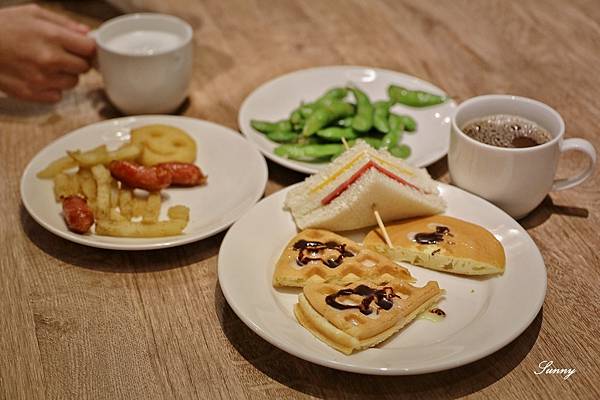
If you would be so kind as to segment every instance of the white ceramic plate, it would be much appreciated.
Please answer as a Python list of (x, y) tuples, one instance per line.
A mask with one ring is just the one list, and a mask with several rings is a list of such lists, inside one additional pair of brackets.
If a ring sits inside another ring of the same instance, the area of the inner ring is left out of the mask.
[[(288, 118), (291, 111), (302, 102), (313, 101), (324, 93), (327, 89), (352, 83), (367, 93), (372, 101), (387, 99), (387, 88), (391, 83), (417, 90), (422, 90), (441, 95), (445, 94), (441, 89), (427, 82), (412, 76), (392, 71), (374, 68), (351, 66), (330, 66), (297, 71), (274, 79), (264, 84), (252, 92), (244, 101), (238, 114), (238, 123), (242, 133), (256, 143), (265, 156), (277, 163), (294, 170), (311, 174), (323, 168), (324, 164), (301, 162), (277, 156), (272, 150), (279, 145), (267, 139), (265, 135), (253, 129), (249, 123), (253, 119), (273, 121)], [(440, 159), (447, 153), (449, 145), (450, 121), (456, 105), (452, 100), (440, 105), (423, 108), (415, 108), (399, 105), (393, 106), (392, 111), (413, 116), (418, 124), (417, 131), (413, 134), (405, 134), (402, 141), (411, 147), (412, 153), (407, 161), (418, 167), (424, 167)]]
[[(491, 231), (504, 247), (506, 254), (506, 271), (502, 276), (489, 278), (470, 278), (453, 275), (404, 264), (418, 280), (416, 285), (421, 286), (429, 280), (437, 280), (447, 293), (438, 306), (448, 314), (442, 322), (417, 320), (379, 346), (347, 356), (331, 348), (317, 339), (296, 321), (293, 312), (299, 290), (275, 290), (271, 284), (275, 264), (284, 246), (297, 232), (292, 216), (282, 208), (288, 188), (264, 199), (231, 227), (224, 239), (218, 256), (218, 272), (220, 285), (227, 301), (241, 320), (260, 336), (274, 345), (298, 357), (328, 367), (365, 374), (393, 375), (417, 374), (438, 371), (463, 365), (484, 357), (506, 345), (526, 329), (536, 316), (543, 303), (546, 289), (546, 269), (538, 249), (524, 229), (508, 215), (488, 202), (452, 186), (440, 184), (439, 190), (448, 203), (447, 214), (481, 225)], [(361, 241), (368, 230), (352, 232), (351, 238)]]
[[(21, 180), (21, 197), (24, 205), (33, 218), (45, 228), (58, 236), (82, 244), (101, 248), (125, 250), (144, 250), (171, 247), (203, 239), (225, 229), (252, 207), (263, 194), (268, 174), (265, 160), (252, 144), (233, 130), (210, 122), (179, 116), (137, 116), (107, 120), (80, 128), (60, 138), (46, 147), (35, 156), (26, 168)], [(196, 140), (198, 151), (196, 162), (208, 177), (208, 185), (192, 188), (172, 188), (162, 191), (166, 198), (161, 208), (161, 219), (166, 218), (166, 211), (171, 205), (182, 204), (190, 207), (190, 222), (182, 235), (162, 238), (122, 238), (101, 236), (90, 233), (85, 235), (75, 234), (67, 229), (62, 217), (61, 205), (53, 200), (52, 180), (41, 180), (34, 176), (50, 162), (65, 155), (66, 150), (89, 149), (102, 144), (114, 149), (129, 139), (130, 128), (156, 123), (169, 124), (183, 129)]]

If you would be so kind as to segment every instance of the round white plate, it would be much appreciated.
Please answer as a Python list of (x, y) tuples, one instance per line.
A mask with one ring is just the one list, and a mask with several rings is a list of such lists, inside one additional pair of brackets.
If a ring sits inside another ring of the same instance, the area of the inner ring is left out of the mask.
[[(318, 172), (325, 164), (302, 162), (277, 156), (272, 150), (279, 145), (267, 139), (265, 135), (253, 129), (249, 123), (253, 119), (273, 121), (288, 118), (290, 113), (302, 102), (313, 101), (332, 87), (353, 84), (367, 93), (372, 101), (387, 99), (387, 88), (391, 83), (417, 90), (422, 90), (441, 95), (445, 94), (441, 89), (427, 82), (412, 76), (388, 70), (374, 68), (353, 66), (331, 66), (300, 70), (274, 79), (264, 84), (252, 92), (244, 101), (239, 111), (238, 122), (241, 132), (258, 145), (265, 156), (277, 163), (294, 170), (310, 174)], [(456, 105), (453, 100), (440, 105), (423, 108), (415, 108), (399, 105), (392, 107), (393, 112), (411, 115), (417, 122), (417, 131), (413, 134), (404, 133), (403, 142), (411, 146), (412, 152), (407, 161), (416, 166), (421, 167), (427, 166), (443, 157), (449, 150), (450, 121)]]
[[(231, 129), (209, 122), (186, 117), (157, 115), (126, 117), (104, 121), (80, 128), (54, 141), (35, 156), (24, 171), (21, 181), (21, 196), (24, 206), (35, 220), (51, 232), (66, 239), (82, 244), (101, 248), (125, 250), (144, 250), (176, 246), (206, 238), (225, 229), (252, 207), (263, 194), (268, 174), (266, 162), (253, 144)], [(89, 149), (105, 143), (111, 150), (129, 139), (130, 128), (157, 123), (172, 125), (183, 129), (196, 140), (198, 151), (196, 163), (208, 177), (208, 185), (191, 188), (172, 188), (163, 190), (165, 199), (161, 208), (161, 219), (166, 218), (167, 208), (178, 203), (190, 207), (190, 221), (182, 235), (160, 238), (124, 238), (101, 236), (90, 233), (82, 235), (69, 231), (64, 223), (60, 204), (53, 201), (52, 180), (40, 180), (34, 175), (52, 161), (65, 155), (67, 150)]]
[[(418, 319), (379, 346), (347, 356), (331, 348), (316, 338), (296, 321), (293, 312), (299, 290), (294, 289), (282, 290), (274, 289), (271, 283), (276, 261), (285, 245), (298, 232), (290, 214), (282, 209), (288, 188), (264, 199), (230, 228), (221, 246), (218, 259), (219, 282), (226, 299), (239, 318), (259, 335), (272, 344), (300, 358), (328, 367), (359, 373), (385, 375), (402, 375), (428, 373), (460, 366), (484, 357), (506, 345), (526, 329), (536, 316), (543, 303), (546, 290), (546, 269), (539, 251), (527, 232), (508, 215), (488, 202), (452, 186), (440, 184), (439, 188), (448, 205), (446, 214), (479, 224), (491, 231), (504, 247), (506, 254), (506, 271), (502, 276), (487, 278), (471, 278), (453, 275), (404, 264), (418, 280), (416, 286), (422, 286), (429, 280), (436, 280), (447, 293), (438, 306), (448, 314), (441, 323)], [(350, 237), (361, 242), (367, 230), (353, 232)]]

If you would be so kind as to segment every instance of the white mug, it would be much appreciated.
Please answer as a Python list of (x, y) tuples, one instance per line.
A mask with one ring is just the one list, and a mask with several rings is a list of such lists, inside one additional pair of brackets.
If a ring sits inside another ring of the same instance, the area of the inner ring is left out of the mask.
[[(545, 104), (538, 101), (522, 97), (507, 95), (484, 95), (467, 100), (458, 106), (452, 121), (450, 144), (448, 159), (450, 178), (454, 184), (494, 203), (516, 219), (524, 217), (541, 203), (548, 192), (568, 189), (581, 183), (592, 174), (596, 161), (596, 151), (589, 141), (578, 138), (563, 139), (565, 126), (560, 114)], [(460, 129), (471, 120), (495, 114), (505, 114), (518, 116), (536, 123), (550, 134), (551, 140), (542, 144), (525, 148), (508, 148), (494, 146), (482, 143), (470, 137)], [(589, 157), (590, 163), (586, 169), (574, 177), (559, 180), (555, 179), (560, 154), (572, 150), (581, 151)]]
[(103, 78), (105, 90), (110, 100), (118, 109), (127, 114), (169, 113), (175, 110), (186, 98), (192, 74), (192, 29), (189, 24), (174, 16), (150, 13), (142, 13), (119, 16), (104, 23), (91, 34), (97, 42), (97, 56), (98, 66)]

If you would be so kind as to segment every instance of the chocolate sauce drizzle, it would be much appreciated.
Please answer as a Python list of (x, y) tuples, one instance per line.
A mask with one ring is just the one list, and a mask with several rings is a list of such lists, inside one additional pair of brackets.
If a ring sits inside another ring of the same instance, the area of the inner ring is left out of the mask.
[[(340, 310), (351, 309), (358, 309), (362, 314), (367, 315), (372, 313), (371, 303), (375, 300), (375, 304), (378, 306), (377, 313), (379, 312), (379, 309), (390, 310), (393, 306), (393, 298), (396, 297), (401, 298), (395, 294), (392, 287), (385, 287), (381, 289), (371, 288), (365, 285), (360, 285), (355, 288), (341, 289), (337, 293), (331, 294), (326, 297), (326, 303), (330, 306)], [(354, 305), (344, 304), (337, 302), (337, 298), (341, 296), (346, 296), (356, 294), (364, 297), (360, 304)]]
[(415, 234), (414, 239), (417, 243), (422, 244), (435, 244), (444, 241), (444, 235), (453, 236), (450, 232), (449, 228), (445, 226), (436, 226), (435, 232), (424, 232)]
[[(299, 240), (292, 247), (299, 252), (296, 261), (297, 265), (303, 266), (312, 261), (320, 261), (329, 268), (337, 268), (342, 262), (345, 257), (352, 257), (356, 255), (347, 249), (346, 251), (346, 244), (339, 244), (333, 241), (326, 242)], [(339, 254), (337, 258), (323, 259), (321, 252), (327, 249), (336, 250)]]
[(446, 313), (442, 310), (439, 308), (434, 308), (428, 311), (431, 313), (437, 315), (441, 317), (445, 317), (446, 315)]

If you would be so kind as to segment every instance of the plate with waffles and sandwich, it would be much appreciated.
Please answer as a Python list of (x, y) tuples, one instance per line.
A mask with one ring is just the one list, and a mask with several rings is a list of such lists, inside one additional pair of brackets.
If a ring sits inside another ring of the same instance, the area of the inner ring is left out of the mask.
[(530, 325), (542, 306), (546, 289), (546, 269), (538, 249), (525, 230), (507, 214), (490, 203), (453, 186), (434, 181), (426, 171), (361, 143), (344, 152), (326, 168), (304, 181), (265, 198), (232, 226), (223, 240), (218, 259), (219, 282), (225, 297), (237, 316), (262, 338), (293, 355), (314, 363), (351, 372), (382, 375), (409, 375), (439, 371), (467, 364), (495, 352), (517, 337)]

